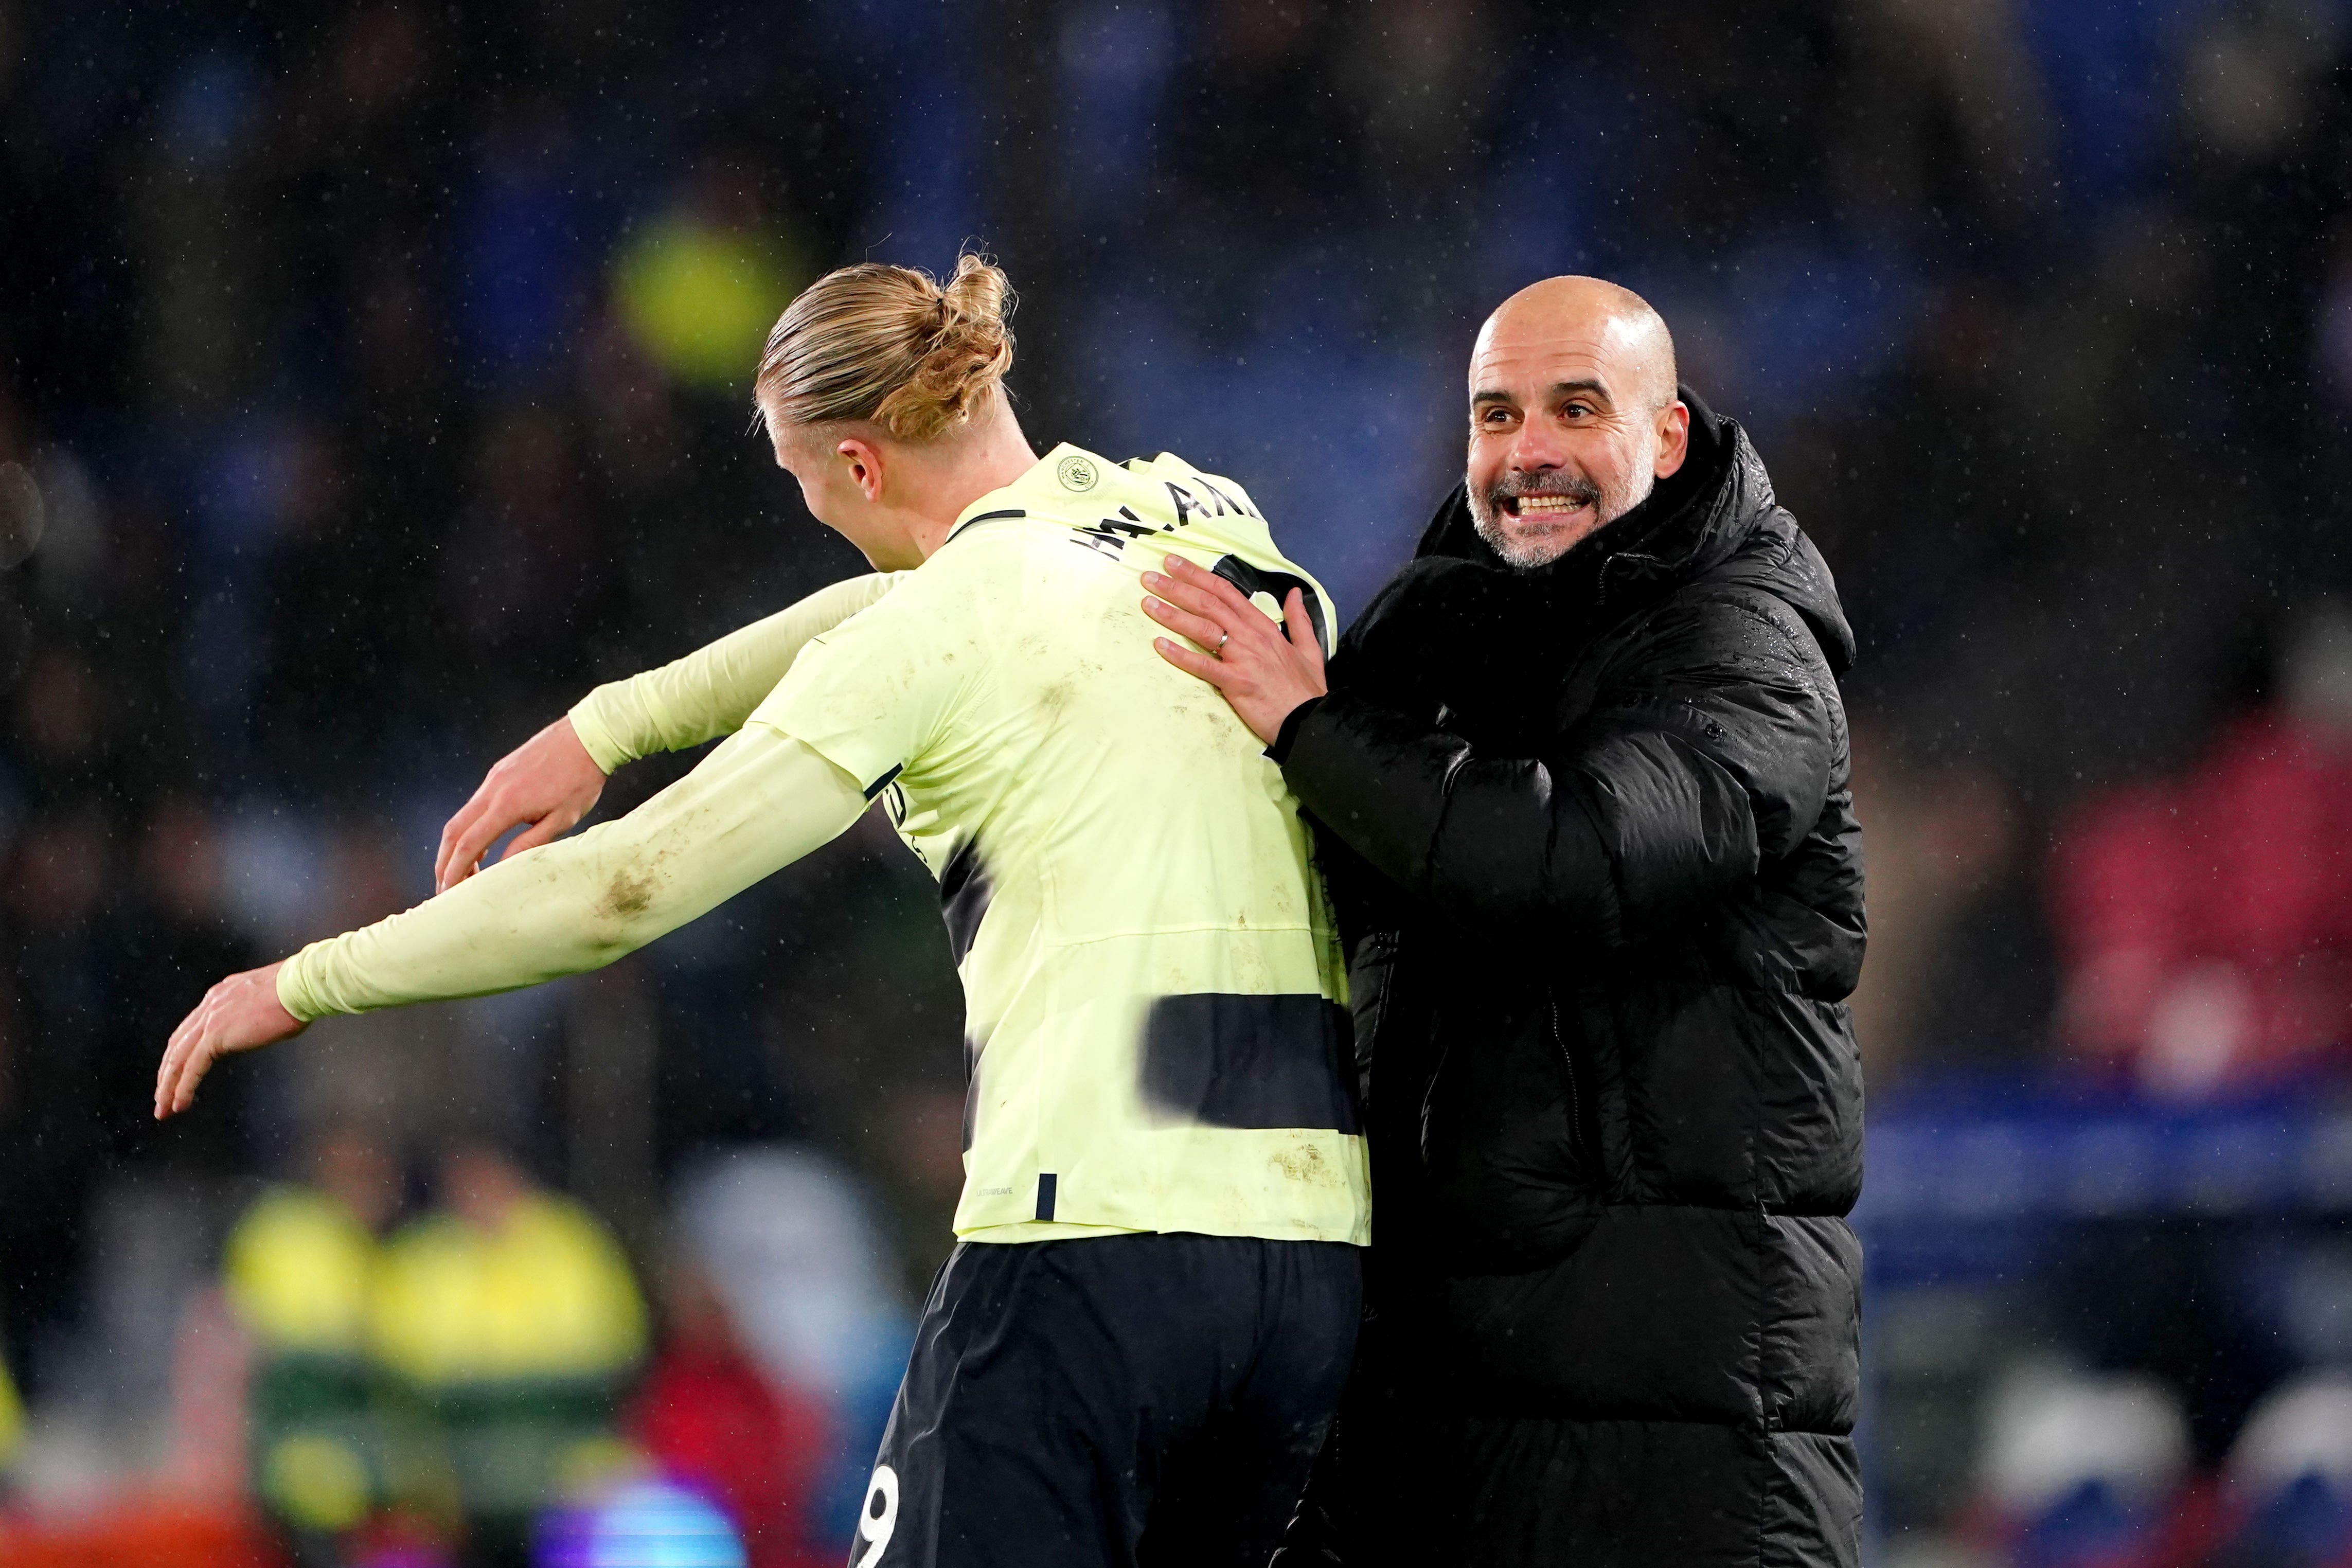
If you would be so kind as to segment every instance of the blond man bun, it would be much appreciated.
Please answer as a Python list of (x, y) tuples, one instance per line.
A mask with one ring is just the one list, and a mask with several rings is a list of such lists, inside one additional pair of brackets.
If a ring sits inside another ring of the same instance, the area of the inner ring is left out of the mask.
[(826, 273), (793, 300), (770, 335), (754, 387), (761, 417), (792, 426), (851, 420), (870, 421), (899, 439), (928, 442), (962, 425), (1003, 378), (1013, 361), (1013, 338), (1008, 321), (1015, 300), (1004, 273), (981, 256), (964, 254), (944, 287), (924, 270), (866, 262)]

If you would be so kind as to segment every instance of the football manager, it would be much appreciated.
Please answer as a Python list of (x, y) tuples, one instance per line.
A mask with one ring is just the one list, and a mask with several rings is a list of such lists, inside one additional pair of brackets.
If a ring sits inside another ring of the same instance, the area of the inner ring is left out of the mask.
[(1861, 1492), (1852, 1437), (1857, 1387), (1859, 1249), (1845, 1219), (1861, 1184), (1862, 1084), (1848, 1006), (1864, 949), (1862, 859), (1838, 677), (1854, 651), (1827, 565), (1776, 497), (1748, 435), (1678, 384), (1668, 328), (1639, 296), (1601, 279), (1558, 277), (1514, 295), (1484, 324), (1469, 363), (1467, 471), (1402, 570), (1345, 635), (1328, 669), (1296, 609), (1289, 635), (1228, 583), (1179, 562), (1146, 579), (1163, 657), (1216, 685), (1264, 741), (1309, 814), (1346, 936), (1376, 1202), (1368, 1316), (1349, 1397), (1280, 1563), (1664, 1565), (1856, 1563)]

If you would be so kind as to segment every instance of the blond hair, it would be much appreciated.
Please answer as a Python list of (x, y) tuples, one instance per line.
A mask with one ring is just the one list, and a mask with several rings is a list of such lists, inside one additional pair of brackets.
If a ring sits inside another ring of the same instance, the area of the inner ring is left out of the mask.
[(817, 279), (791, 302), (770, 334), (754, 387), (761, 419), (799, 425), (868, 420), (901, 440), (929, 441), (964, 423), (1013, 364), (1013, 341), (1008, 320), (1014, 300), (1005, 274), (982, 257), (964, 253), (944, 286), (924, 270), (866, 262), (836, 269)]

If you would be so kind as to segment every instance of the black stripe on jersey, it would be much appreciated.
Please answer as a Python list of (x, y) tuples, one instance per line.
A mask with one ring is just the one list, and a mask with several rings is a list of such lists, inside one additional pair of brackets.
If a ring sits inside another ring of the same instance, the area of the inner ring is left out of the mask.
[(1057, 1187), (1057, 1175), (1052, 1173), (1041, 1173), (1039, 1176), (1034, 1217), (1037, 1221), (1053, 1221), (1055, 1215)]
[(863, 793), (866, 799), (870, 802), (898, 777), (903, 771), (903, 763), (892, 766), (886, 773), (866, 787)]
[(969, 1153), (974, 1146), (979, 1115), (980, 1079), (978, 1069), (980, 1052), (977, 1043), (966, 1038), (966, 1056), (969, 1066), (966, 1093), (961, 1114), (961, 1152)]
[(1329, 647), (1323, 605), (1316, 589), (1302, 577), (1291, 573), (1259, 568), (1230, 552), (1214, 563), (1212, 571), (1241, 589), (1246, 597), (1264, 592), (1273, 600), (1279, 613), (1285, 605), (1290, 589), (1300, 590), (1311, 627), (1320, 647)]
[(976, 836), (966, 840), (952, 855), (940, 876), (940, 895), (954, 962), (960, 967), (971, 946), (992, 896), (992, 885), (980, 854)]
[(1158, 997), (1146, 1015), (1139, 1053), (1142, 1099), (1152, 1110), (1168, 1118), (1236, 1129), (1321, 1129), (1353, 1134), (1361, 1129), (1352, 1082), (1350, 1020), (1337, 1004), (1316, 994), (1192, 994)]
[(990, 521), (1026, 518), (1025, 509), (1013, 508), (977, 514), (966, 520), (953, 530), (950, 537), (960, 534), (971, 526)]

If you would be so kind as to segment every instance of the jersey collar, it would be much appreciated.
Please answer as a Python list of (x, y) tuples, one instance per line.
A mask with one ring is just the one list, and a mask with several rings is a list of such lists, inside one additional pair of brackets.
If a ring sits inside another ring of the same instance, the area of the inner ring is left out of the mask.
[(994, 521), (1039, 515), (1058, 518), (1074, 508), (1087, 505), (1086, 498), (1104, 488), (1113, 475), (1126, 473), (1119, 466), (1068, 443), (1060, 443), (1013, 482), (978, 498), (960, 514), (946, 539), (950, 542), (970, 528)]

